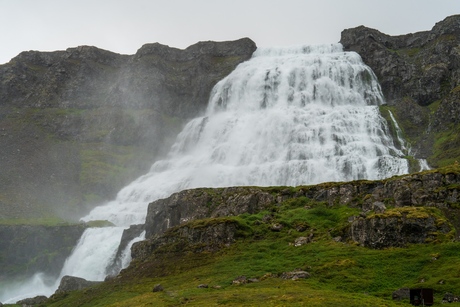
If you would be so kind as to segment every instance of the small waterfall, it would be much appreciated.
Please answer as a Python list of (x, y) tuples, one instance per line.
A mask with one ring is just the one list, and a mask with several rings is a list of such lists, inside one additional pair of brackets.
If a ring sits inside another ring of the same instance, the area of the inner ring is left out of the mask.
[(233, 72), (214, 87), (206, 114), (189, 122), (179, 135), (167, 158), (154, 164), (149, 172), (122, 189), (114, 200), (96, 208), (81, 220), (108, 220), (117, 226), (97, 229), (88, 229), (67, 261), (61, 275), (68, 274), (92, 280), (102, 280), (107, 266), (114, 254), (123, 230), (132, 224), (144, 223), (148, 203), (186, 188), (255, 185), (261, 186), (314, 184), (327, 181), (346, 181), (358, 179), (380, 179), (408, 172), (408, 164), (403, 152), (395, 147), (385, 122), (377, 107), (384, 102), (375, 74), (362, 61), (358, 54), (351, 52), (343, 52), (340, 43), (332, 45), (258, 49), (250, 60), (239, 65)]
[[(404, 140), (402, 130), (396, 120), (393, 114), (390, 110), (388, 110), (389, 114), (394, 126), (396, 131), (396, 135), (402, 151), (407, 155), (409, 156), (413, 156), (414, 154), (411, 149), (411, 146)], [(431, 169), (426, 160), (427, 159), (417, 159), (417, 160), (419, 164), (419, 169), (418, 171), (430, 170)]]
[(388, 110), (390, 117), (394, 125), (396, 132), (397, 139), (401, 147), (401, 149), (405, 154), (409, 154), (410, 150), (410, 145), (408, 149), (408, 147), (406, 147), (406, 142), (403, 137), (402, 134), (402, 130), (396, 120), (393, 114), (390, 110)]

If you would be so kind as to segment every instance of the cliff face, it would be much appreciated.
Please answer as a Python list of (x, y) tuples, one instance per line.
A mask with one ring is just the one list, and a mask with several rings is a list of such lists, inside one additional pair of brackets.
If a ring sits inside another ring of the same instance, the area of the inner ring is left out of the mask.
[[(257, 214), (263, 211), (274, 212), (288, 203), (301, 207), (308, 203), (304, 210), (313, 210), (319, 204), (324, 204), (331, 209), (346, 206), (357, 209), (359, 214), (352, 217), (338, 228), (329, 230), (336, 241), (353, 242), (371, 248), (402, 247), (410, 243), (425, 243), (457, 238), (460, 230), (460, 212), (458, 208), (460, 185), (460, 175), (458, 167), (437, 171), (431, 171), (376, 181), (358, 181), (346, 183), (327, 183), (314, 186), (304, 186), (293, 188), (281, 187), (263, 188), (249, 187), (188, 190), (176, 193), (165, 199), (157, 200), (149, 205), (146, 223), (146, 241), (135, 243), (132, 249), (133, 258), (139, 260), (146, 259), (159, 248), (169, 244), (174, 248), (181, 246), (178, 250), (185, 250), (191, 246), (192, 250), (212, 250), (232, 243), (241, 227), (235, 220), (229, 220), (224, 218), (244, 214)], [(269, 217), (260, 221), (272, 223), (271, 230), (277, 231), (276, 222)], [(298, 225), (307, 225), (309, 221), (298, 221)], [(296, 226), (297, 232), (301, 226)]]
[(48, 226), (16, 226), (0, 225), (0, 261), (2, 265), (0, 267), (0, 278), (5, 281), (11, 276), (26, 275), (31, 275), (37, 272), (42, 272), (51, 275), (58, 275), (66, 259), (70, 254), (85, 229), (85, 225), (78, 225)]
[(113, 196), (123, 186), (141, 174), (157, 159), (168, 150), (178, 132), (187, 119), (194, 117), (205, 109), (211, 90), (215, 83), (227, 75), (241, 62), (249, 59), (256, 48), (255, 43), (247, 38), (231, 42), (202, 42), (181, 50), (158, 44), (146, 44), (134, 55), (120, 55), (94, 47), (84, 46), (53, 52), (23, 52), (6, 64), (0, 66), (0, 173), (0, 218), (45, 216), (51, 214), (62, 215), (80, 213), (96, 203)]
[(387, 102), (412, 145), (414, 153), (419, 157), (428, 159), (432, 166), (448, 165), (460, 158), (460, 140), (457, 132), (460, 124), (460, 57), (460, 15), (448, 17), (434, 26), (431, 31), (427, 31), (397, 36), (390, 36), (373, 29), (362, 26), (356, 28), (344, 30), (341, 37), (341, 42), (346, 50), (355, 51), (360, 54), (366, 64), (370, 66), (377, 75)]

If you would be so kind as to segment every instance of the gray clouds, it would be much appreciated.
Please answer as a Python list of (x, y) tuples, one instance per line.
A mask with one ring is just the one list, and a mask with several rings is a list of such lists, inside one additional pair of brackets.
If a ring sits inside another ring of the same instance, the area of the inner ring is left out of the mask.
[(91, 45), (119, 53), (132, 54), (145, 43), (159, 42), (173, 47), (184, 48), (199, 41), (210, 40), (221, 41), (249, 37), (255, 41), (258, 46), (268, 46), (331, 43), (339, 42), (342, 29), (363, 25), (374, 28), (391, 35), (411, 33), (431, 29), (434, 24), (448, 16), (460, 13), (460, 0), (389, 0), (385, 1), (365, 0), (228, 0), (171, 0), (167, 1), (153, 0), (108, 1), (98, 0), (65, 1), (59, 0), (0, 0), (0, 63), (5, 63), (22, 51), (29, 50), (52, 51), (80, 45)]

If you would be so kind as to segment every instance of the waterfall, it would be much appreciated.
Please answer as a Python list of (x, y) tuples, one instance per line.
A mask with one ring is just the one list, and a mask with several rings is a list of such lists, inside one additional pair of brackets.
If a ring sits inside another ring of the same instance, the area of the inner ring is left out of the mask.
[(228, 76), (217, 84), (212, 91), (208, 107), (204, 116), (191, 120), (179, 135), (166, 159), (154, 163), (149, 172), (122, 189), (114, 200), (93, 210), (81, 220), (108, 220), (117, 226), (94, 230), (88, 228), (62, 271), (88, 279), (103, 280), (105, 267), (116, 250), (114, 242), (119, 242), (122, 230), (132, 224), (144, 223), (148, 203), (186, 188), (255, 185), (261, 186), (314, 184), (327, 181), (347, 181), (359, 179), (380, 179), (408, 172), (408, 164), (402, 152), (395, 147), (385, 121), (379, 113), (378, 105), (384, 102), (380, 87), (372, 70), (364, 64), (358, 54), (351, 52), (343, 52), (341, 44), (258, 49), (250, 60), (241, 64)]
[[(412, 152), (412, 149), (409, 143), (407, 143), (403, 137), (403, 133), (393, 114), (389, 109), (388, 111), (393, 124), (396, 131), (396, 135), (402, 151), (408, 156), (412, 156), (416, 155)], [(419, 169), (418, 171), (430, 170), (431, 169), (426, 159), (417, 159), (419, 165)]]

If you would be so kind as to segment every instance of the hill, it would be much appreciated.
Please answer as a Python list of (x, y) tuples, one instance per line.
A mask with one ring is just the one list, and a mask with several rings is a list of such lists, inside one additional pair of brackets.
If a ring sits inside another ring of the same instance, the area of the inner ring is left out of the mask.
[[(174, 306), (185, 304), (192, 306), (224, 305), (233, 306), (287, 305), (298, 306), (405, 306), (410, 298), (403, 296), (407, 288), (434, 288), (435, 305), (439, 305), (447, 292), (459, 296), (458, 257), (460, 221), (457, 195), (460, 181), (460, 167), (452, 167), (377, 181), (360, 181), (345, 183), (331, 183), (314, 186), (261, 188), (253, 187), (187, 190), (150, 204), (146, 226), (148, 234), (147, 240), (135, 244), (132, 249), (133, 261), (129, 267), (116, 276), (99, 285), (83, 290), (55, 294), (43, 305), (48, 306)], [(170, 217), (171, 224), (163, 230), (164, 224), (158, 225), (155, 217)]]

